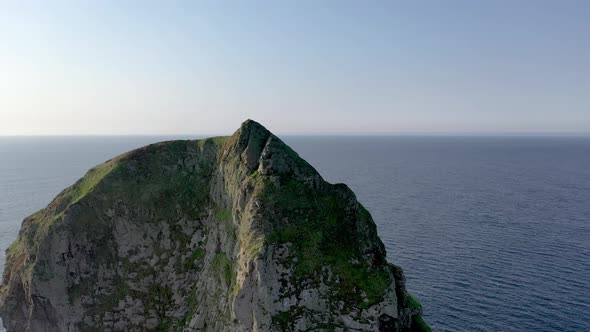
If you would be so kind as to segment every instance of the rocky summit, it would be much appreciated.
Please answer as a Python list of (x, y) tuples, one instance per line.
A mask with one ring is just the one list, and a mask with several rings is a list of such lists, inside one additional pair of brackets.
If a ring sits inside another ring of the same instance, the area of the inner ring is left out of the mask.
[(47, 207), (24, 219), (17, 239), (7, 250), (7, 261), (0, 290), (0, 314), (8, 331), (406, 331), (429, 331), (421, 316), (421, 305), (405, 291), (402, 269), (387, 262), (385, 250), (370, 214), (356, 199), (354, 194), (346, 185), (326, 183), (318, 172), (278, 138), (256, 122), (247, 120), (233, 136), (157, 143), (123, 154), (92, 169), (81, 179), (63, 191)]

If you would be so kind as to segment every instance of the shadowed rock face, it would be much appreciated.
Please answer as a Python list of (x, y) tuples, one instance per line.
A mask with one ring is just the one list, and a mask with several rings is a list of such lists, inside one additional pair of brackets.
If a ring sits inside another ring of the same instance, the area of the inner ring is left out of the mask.
[(234, 135), (195, 141), (171, 141), (151, 145), (126, 153), (92, 169), (81, 179), (58, 195), (46, 208), (24, 219), (18, 238), (7, 251), (7, 262), (0, 291), (0, 313), (9, 331), (157, 330), (164, 331), (301, 331), (305, 330), (396, 331), (420, 330), (420, 305), (405, 292), (402, 270), (386, 262), (384, 247), (378, 236), (371, 216), (346, 185), (326, 183), (317, 172), (279, 139), (259, 124), (248, 119)]

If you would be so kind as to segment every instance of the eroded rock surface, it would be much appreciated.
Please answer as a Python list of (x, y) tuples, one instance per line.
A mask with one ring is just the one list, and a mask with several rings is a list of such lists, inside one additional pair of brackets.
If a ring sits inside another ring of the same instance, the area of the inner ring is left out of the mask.
[(378, 236), (371, 216), (346, 185), (326, 183), (317, 172), (279, 139), (259, 124), (248, 119), (233, 136), (191, 141), (171, 141), (151, 145), (126, 153), (92, 169), (78, 182), (61, 193), (44, 209), (25, 219), (17, 239), (7, 251), (7, 262), (0, 291), (0, 312), (8, 331), (323, 331), (410, 331), (425, 328), (420, 316), (420, 306), (405, 290), (402, 270), (386, 261), (384, 247)]

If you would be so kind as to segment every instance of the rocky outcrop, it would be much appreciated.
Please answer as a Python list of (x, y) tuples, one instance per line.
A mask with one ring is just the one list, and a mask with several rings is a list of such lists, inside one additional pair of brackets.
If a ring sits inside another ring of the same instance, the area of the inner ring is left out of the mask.
[(333, 331), (408, 331), (426, 328), (420, 318), (420, 306), (405, 290), (402, 270), (386, 261), (384, 247), (378, 236), (371, 216), (345, 184), (328, 184), (312, 167), (281, 141), (258, 123), (247, 120), (233, 136), (191, 141), (173, 141), (154, 144), (126, 153), (92, 169), (79, 181), (59, 194), (46, 208), (25, 219), (17, 239), (7, 251), (7, 262), (0, 291), (0, 313), (8, 331)]

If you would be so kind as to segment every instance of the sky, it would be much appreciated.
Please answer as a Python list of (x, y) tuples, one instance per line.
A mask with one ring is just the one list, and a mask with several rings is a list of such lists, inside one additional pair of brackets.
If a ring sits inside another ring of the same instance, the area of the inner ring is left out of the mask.
[(590, 1), (561, 0), (415, 1), (158, 1), (0, 1), (0, 135), (127, 135), (230, 134), (247, 118), (257, 120), (275, 132), (286, 134), (403, 134), (407, 133), (512, 134), (590, 134)]

